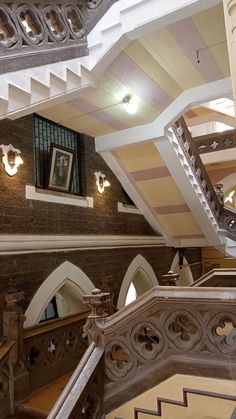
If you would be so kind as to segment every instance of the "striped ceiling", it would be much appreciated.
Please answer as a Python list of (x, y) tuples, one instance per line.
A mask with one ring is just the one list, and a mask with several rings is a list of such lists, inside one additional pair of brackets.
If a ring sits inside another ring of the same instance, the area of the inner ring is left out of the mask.
[[(77, 131), (86, 133), (92, 136), (98, 136), (142, 124), (150, 122), (155, 118), (180, 94), (187, 89), (224, 78), (230, 74), (229, 68), (223, 10), (220, 5), (162, 28), (133, 42), (116, 57), (98, 81), (98, 87), (89, 93), (66, 103), (55, 106), (39, 113), (42, 115)], [(127, 94), (131, 94), (137, 103), (139, 109), (135, 115), (128, 114), (124, 109), (124, 105), (120, 103)], [(197, 59), (197, 49), (199, 53), (199, 63)]]
[(147, 204), (155, 213), (160, 223), (164, 228), (167, 233), (175, 239), (194, 239), (203, 238), (204, 236), (193, 216), (174, 180), (171, 176), (163, 160), (154, 144), (152, 142), (119, 149), (114, 152), (121, 164), (135, 182), (136, 188)]

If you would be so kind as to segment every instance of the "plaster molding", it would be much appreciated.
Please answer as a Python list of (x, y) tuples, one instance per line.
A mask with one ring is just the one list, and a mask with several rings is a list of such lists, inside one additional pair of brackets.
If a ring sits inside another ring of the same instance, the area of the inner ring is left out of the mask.
[(216, 220), (200, 187), (199, 182), (192, 170), (188, 162), (178, 141), (172, 133), (166, 130), (166, 134), (162, 139), (162, 141), (155, 141), (154, 143), (165, 163), (171, 175), (175, 181), (186, 203), (190, 209), (200, 229), (204, 235), (209, 245), (220, 245), (225, 243), (225, 235), (218, 226), (217, 220)]
[(25, 253), (46, 252), (50, 252), (74, 250), (103, 249), (129, 247), (157, 247), (166, 245), (165, 239), (160, 236), (150, 236), (106, 235), (27, 235), (12, 235), (0, 235), (0, 255)]
[(60, 192), (49, 190), (40, 190), (35, 187), (30, 185), (26, 185), (26, 190), (25, 188), (26, 195), (26, 199), (35, 200), (46, 202), (69, 205), (77, 206), (82, 207), (93, 208), (93, 198), (91, 197), (85, 197), (62, 193)]
[(232, 93), (231, 79), (229, 77), (224, 79), (199, 86), (189, 89), (180, 94), (155, 120), (150, 123), (119, 131), (101, 136), (95, 138), (96, 151), (102, 153), (100, 152), (110, 151), (119, 148), (149, 141), (157, 140), (165, 135), (165, 130), (187, 110), (196, 105), (213, 100), (217, 98), (226, 96)]
[(36, 292), (33, 297), (25, 313), (26, 319), (24, 325), (25, 328), (38, 324), (45, 309), (53, 297), (56, 293), (64, 284), (68, 284), (77, 288), (80, 292), (81, 296), (85, 294), (90, 294), (95, 287), (91, 280), (88, 277), (81, 269), (70, 262), (65, 261), (50, 274), (41, 285)]
[(134, 214), (138, 214), (142, 215), (142, 211), (140, 209), (133, 205), (130, 205), (124, 204), (120, 202), (117, 203), (118, 212), (129, 213)]
[(128, 174), (120, 161), (113, 153), (109, 152), (100, 153), (103, 158), (115, 175), (138, 209), (139, 208), (142, 212), (142, 213), (148, 222), (157, 234), (161, 234), (164, 238), (167, 245), (178, 247), (179, 245), (179, 241), (174, 239), (168, 233), (159, 222), (157, 215), (153, 209), (149, 207), (145, 200), (137, 190), (135, 182), (131, 177), (129, 173)]

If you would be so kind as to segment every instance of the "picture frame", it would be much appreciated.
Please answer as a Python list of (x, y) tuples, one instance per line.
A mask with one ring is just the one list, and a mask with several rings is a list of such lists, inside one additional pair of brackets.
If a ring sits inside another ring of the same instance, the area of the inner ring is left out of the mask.
[(72, 178), (74, 165), (75, 153), (73, 150), (60, 146), (56, 144), (51, 144), (50, 155), (50, 161), (49, 170), (48, 183), (47, 187), (50, 189), (69, 193), (71, 190)]

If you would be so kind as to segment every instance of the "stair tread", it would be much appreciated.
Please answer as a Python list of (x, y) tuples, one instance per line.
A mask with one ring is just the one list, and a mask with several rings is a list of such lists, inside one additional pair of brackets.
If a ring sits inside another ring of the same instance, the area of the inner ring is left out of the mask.
[(19, 414), (19, 418), (27, 412), (31, 414), (35, 413), (38, 417), (41, 415), (46, 417), (56, 402), (69, 379), (73, 372), (67, 373), (48, 384), (40, 389), (36, 391), (28, 398), (19, 404)]

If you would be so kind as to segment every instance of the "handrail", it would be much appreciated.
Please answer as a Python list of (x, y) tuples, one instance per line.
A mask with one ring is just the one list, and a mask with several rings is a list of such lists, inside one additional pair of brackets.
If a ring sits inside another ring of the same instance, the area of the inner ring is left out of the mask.
[(53, 331), (59, 328), (63, 327), (67, 325), (72, 325), (72, 324), (84, 319), (85, 320), (90, 312), (90, 310), (89, 310), (82, 313), (65, 316), (66, 317), (56, 319), (35, 325), (28, 328), (24, 329), (24, 339), (25, 339), (46, 333), (50, 331)]
[(179, 143), (188, 162), (199, 182), (199, 185), (203, 193), (207, 200), (210, 207), (218, 222), (219, 226), (225, 230), (228, 237), (236, 241), (236, 211), (230, 208), (224, 206), (220, 201), (216, 192), (211, 182), (207, 172), (203, 163), (199, 155), (199, 151), (197, 146), (193, 141), (190, 133), (183, 117), (181, 117), (175, 123), (172, 128), (175, 135), (179, 142)]
[[(228, 276), (234, 276), (236, 279), (236, 268), (215, 268), (211, 270), (203, 275), (191, 284), (190, 287), (196, 287), (200, 286), (206, 282), (210, 279), (215, 276), (223, 276), (221, 275)], [(235, 284), (236, 286), (236, 281)]]
[(104, 349), (96, 347), (95, 343), (92, 343), (87, 350), (81, 360), (63, 391), (60, 396), (47, 418), (48, 419), (65, 419), (69, 418), (72, 412), (83, 393), (100, 361), (104, 353)]

